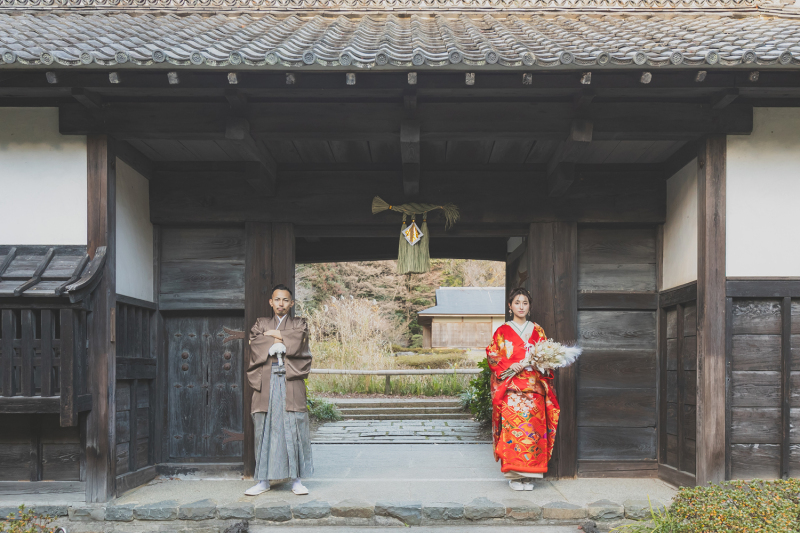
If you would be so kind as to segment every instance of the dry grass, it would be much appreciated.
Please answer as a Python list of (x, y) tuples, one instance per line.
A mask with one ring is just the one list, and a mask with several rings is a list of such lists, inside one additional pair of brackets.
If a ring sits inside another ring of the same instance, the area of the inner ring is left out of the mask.
[[(310, 342), (315, 368), (381, 370), (402, 368), (399, 358), (390, 356), (392, 343), (397, 341), (397, 324), (389, 317), (381, 313), (378, 307), (367, 299), (335, 299), (305, 315), (309, 324)], [(448, 375), (406, 376), (392, 377), (392, 392), (400, 395), (456, 395), (468, 384), (470, 375)], [(307, 384), (313, 392), (346, 394), (355, 393), (375, 393), (384, 391), (385, 377), (378, 376), (316, 375), (312, 373)]]

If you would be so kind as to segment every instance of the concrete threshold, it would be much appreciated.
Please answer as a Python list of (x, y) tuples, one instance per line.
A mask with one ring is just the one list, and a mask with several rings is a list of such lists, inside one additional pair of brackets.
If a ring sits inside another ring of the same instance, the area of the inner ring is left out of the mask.
[[(48, 512), (59, 516), (58, 525), (65, 525), (70, 533), (105, 531), (121, 533), (201, 530), (208, 533), (220, 533), (238, 522), (248, 521), (251, 531), (277, 526), (352, 528), (470, 526), (575, 526), (589, 519), (602, 531), (630, 521), (649, 517), (650, 504), (655, 508), (669, 503), (676, 492), (675, 488), (657, 479), (608, 479), (536, 480), (534, 490), (518, 492), (510, 489), (493, 459), (491, 445), (427, 444), (344, 445), (336, 446), (314, 444), (315, 474), (304, 481), (312, 494), (298, 497), (291, 492), (291, 483), (274, 483), (270, 491), (255, 497), (244, 496), (244, 490), (253, 484), (252, 480), (208, 480), (162, 476), (106, 504), (90, 505), (69, 503), (59, 506), (51, 501)], [(14, 512), (9, 501), (0, 504), (0, 513)]]

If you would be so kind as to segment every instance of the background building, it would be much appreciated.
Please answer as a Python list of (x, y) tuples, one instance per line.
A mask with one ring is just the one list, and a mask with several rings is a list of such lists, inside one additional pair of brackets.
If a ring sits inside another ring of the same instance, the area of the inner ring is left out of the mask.
[(420, 311), (418, 321), (423, 328), (423, 348), (485, 348), (490, 343), (495, 329), (504, 323), (504, 316), (506, 295), (504, 287), (479, 288), (451, 287), (440, 287), (436, 292), (436, 306)]

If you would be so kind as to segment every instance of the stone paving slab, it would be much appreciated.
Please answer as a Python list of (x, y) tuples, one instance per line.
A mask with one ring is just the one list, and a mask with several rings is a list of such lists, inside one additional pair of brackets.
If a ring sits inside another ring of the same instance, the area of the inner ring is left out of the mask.
[(483, 443), (487, 442), (481, 435), (479, 423), (471, 420), (428, 420), (423, 422), (403, 420), (376, 421), (371, 424), (365, 423), (358, 423), (354, 424), (350, 421), (344, 421), (327, 423), (319, 427), (312, 435), (312, 443), (337, 443), (364, 444), (373, 441), (377, 443), (391, 442), (400, 444), (423, 443), (427, 442), (434, 443)]

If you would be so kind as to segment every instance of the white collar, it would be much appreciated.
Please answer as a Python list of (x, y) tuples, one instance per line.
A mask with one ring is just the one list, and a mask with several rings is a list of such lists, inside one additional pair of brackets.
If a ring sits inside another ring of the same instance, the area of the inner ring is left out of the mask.
[(281, 317), (278, 317), (278, 326), (280, 326), (284, 318), (285, 319), (287, 315), (288, 317), (288, 314)]

